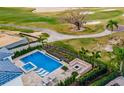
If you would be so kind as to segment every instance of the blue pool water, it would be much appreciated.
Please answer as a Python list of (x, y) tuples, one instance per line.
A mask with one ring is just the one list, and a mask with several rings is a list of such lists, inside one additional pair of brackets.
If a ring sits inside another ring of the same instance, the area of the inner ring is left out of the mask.
[(51, 57), (38, 51), (39, 52), (36, 52), (21, 59), (22, 62), (26, 63), (30, 62), (34, 64), (36, 66), (37, 66), (38, 69), (42, 68), (49, 72), (51, 72), (62, 66), (61, 62), (60, 64), (59, 61), (54, 58)]
[(34, 66), (32, 64), (28, 63), (22, 66), (22, 68), (26, 70), (27, 71), (28, 71), (34, 68)]

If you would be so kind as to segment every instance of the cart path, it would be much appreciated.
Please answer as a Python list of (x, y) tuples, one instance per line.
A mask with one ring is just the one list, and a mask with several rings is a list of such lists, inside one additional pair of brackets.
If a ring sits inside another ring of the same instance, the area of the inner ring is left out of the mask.
[[(13, 24), (0, 24), (0, 26), (9, 26), (17, 28), (26, 29), (38, 31), (45, 33), (47, 33), (51, 36), (48, 38), (48, 42), (52, 42), (57, 41), (69, 39), (84, 38), (94, 38), (106, 36), (111, 34), (115, 32), (108, 31), (110, 30), (105, 30), (102, 32), (95, 34), (80, 35), (68, 35), (56, 32), (56, 31), (50, 29), (42, 28), (34, 27), (20, 26)], [(28, 48), (28, 45), (24, 45), (26, 46), (19, 47), (11, 50), (14, 52), (18, 50), (18, 51), (21, 50)], [(30, 44), (30, 46), (34, 47), (35, 46), (39, 45), (39, 43), (37, 42), (35, 43)]]

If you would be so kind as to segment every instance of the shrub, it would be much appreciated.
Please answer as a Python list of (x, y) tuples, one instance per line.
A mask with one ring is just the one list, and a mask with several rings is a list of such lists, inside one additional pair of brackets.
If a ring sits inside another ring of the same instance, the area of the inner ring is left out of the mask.
[(107, 72), (107, 68), (101, 67), (103, 68), (96, 67), (98, 68), (95, 68), (91, 71), (87, 73), (79, 78), (78, 83), (80, 85), (87, 85), (91, 83), (91, 81), (92, 81), (101, 75), (106, 73)]
[(103, 77), (102, 79), (98, 80), (91, 84), (91, 86), (103, 86), (110, 82), (110, 81), (114, 79), (118, 76), (119, 76), (119, 73), (117, 72), (113, 72), (111, 73), (110, 73)]
[(36, 49), (41, 49), (41, 46), (37, 46), (33, 47), (29, 47), (26, 49), (24, 49), (20, 51), (16, 51), (14, 54), (13, 58), (16, 58), (22, 55), (32, 51)]
[(74, 71), (75, 72), (72, 72), (73, 77), (74, 76), (78, 76), (79, 75), (78, 72)]
[(61, 68), (65, 71), (67, 71), (69, 69), (65, 66), (64, 66)]

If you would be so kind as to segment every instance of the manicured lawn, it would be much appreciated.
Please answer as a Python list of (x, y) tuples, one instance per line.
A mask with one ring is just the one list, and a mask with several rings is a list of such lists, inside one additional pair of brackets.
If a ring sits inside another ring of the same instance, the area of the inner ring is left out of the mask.
[(32, 13), (32, 10), (34, 9), (24, 8), (0, 8), (0, 23), (13, 23), (18, 24), (22, 23), (23, 25), (23, 23), (34, 22), (46, 22), (50, 24), (54, 24), (58, 22), (57, 21), (55, 18), (42, 16)]
[[(78, 35), (83, 34), (89, 34), (98, 33), (104, 31), (104, 28), (107, 20), (112, 19), (114, 19), (120, 17), (120, 15), (122, 15), (124, 11), (122, 11), (124, 10), (120, 8), (116, 8), (119, 10), (109, 11), (100, 11), (104, 9), (105, 8), (83, 8), (85, 9), (80, 9), (80, 11), (86, 10), (84, 11), (91, 11), (96, 13), (87, 16), (87, 20), (98, 20), (100, 21), (101, 19), (102, 23), (102, 24), (94, 25), (90, 25), (86, 26), (92, 29), (86, 29), (88, 30), (78, 32), (72, 31), (72, 25), (65, 23), (61, 23), (61, 22), (57, 24), (52, 25), (54, 24), (51, 24), (38, 22), (36, 23), (37, 22), (28, 23), (28, 24), (26, 23), (25, 25), (38, 27), (42, 27), (51, 29), (61, 33), (68, 34)], [(60, 12), (44, 13), (45, 14), (39, 13), (39, 14), (43, 16), (46, 16), (51, 17), (51, 16), (56, 18), (60, 18), (64, 16), (65, 16), (65, 14), (69, 11), (63, 11), (65, 12)], [(72, 10), (75, 11), (77, 10)]]
[(98, 49), (97, 44), (104, 45), (108, 44), (108, 39), (109, 41), (111, 37), (115, 37), (116, 36), (120, 37), (124, 39), (123, 35), (124, 37), (124, 32), (117, 32), (119, 33), (114, 33), (114, 34), (102, 37), (98, 38), (83, 38), (73, 39), (61, 41), (62, 42), (66, 44), (68, 44), (74, 47), (74, 49), (78, 51), (78, 49), (79, 51), (81, 47), (83, 47), (87, 49), (92, 51), (92, 49), (93, 51), (95, 46), (96, 48), (95, 49), (99, 50), (99, 47)]
[[(91, 28), (84, 31), (76, 32), (71, 30), (72, 28), (72, 26), (71, 25), (66, 23), (62, 23), (58, 22), (58, 21), (57, 17), (59, 16), (52, 16), (54, 15), (49, 16), (49, 14), (45, 15), (38, 14), (32, 13), (32, 10), (34, 9), (24, 8), (0, 8), (0, 23), (8, 24), (9, 23), (20, 25), (32, 26), (44, 28), (48, 28), (56, 31), (61, 33), (68, 34), (80, 35), (81, 34), (88, 34), (97, 33), (103, 31), (103, 27), (101, 30), (101, 25), (96, 27), (97, 26), (91, 25), (87, 27)], [(13, 30), (13, 26), (12, 28), (10, 27), (1, 27), (0, 29), (2, 29)], [(18, 29), (14, 29), (17, 30), (21, 31), (22, 30), (22, 32), (32, 32), (32, 31), (21, 29), (20, 30)]]
[[(101, 10), (110, 9), (108, 8), (80, 8), (79, 12), (80, 10), (81, 12), (84, 11), (85, 12), (86, 11), (95, 12), (92, 14), (87, 14), (87, 20), (97, 20), (108, 19), (112, 19), (119, 16), (123, 14), (124, 12), (123, 8), (114, 8), (118, 10), (108, 11), (103, 11)], [(49, 15), (52, 16), (50, 15), (54, 16), (59, 17), (67, 15), (65, 14), (68, 13), (68, 9), (67, 11), (56, 13), (57, 12), (53, 13), (47, 13), (43, 15)], [(72, 11), (76, 11), (76, 9), (74, 10), (70, 10)]]
[(100, 11), (95, 13), (91, 15), (88, 15), (87, 19), (90, 20), (96, 20), (105, 19), (109, 19), (119, 16), (123, 14), (123, 12), (119, 10), (114, 10), (116, 11)]
[[(32, 13), (32, 10), (34, 9), (28, 8), (0, 8), (0, 23), (4, 23), (6, 24), (10, 23), (19, 25), (23, 25), (37, 27), (46, 28), (51, 29), (64, 34), (80, 35), (83, 34), (91, 34), (98, 33), (104, 31), (105, 23), (105, 21), (113, 18), (120, 19), (121, 22), (123, 22), (121, 17), (118, 17), (124, 13), (123, 8), (116, 8), (119, 10), (111, 11), (99, 11), (105, 9), (103, 8), (85, 8), (80, 10), (80, 11), (84, 10), (87, 11), (91, 11), (96, 12), (96, 13), (89, 15), (88, 14), (87, 20), (102, 20), (102, 24), (94, 25), (87, 25), (86, 27), (90, 28), (83, 31), (77, 31), (77, 32), (72, 30), (72, 25), (65, 23), (63, 23), (58, 19), (65, 15), (66, 12), (69, 12), (67, 11), (62, 12), (46, 13)], [(13, 28), (1, 27), (1, 29), (13, 30)], [(32, 31), (21, 29), (20, 31), (22, 30), (22, 32), (32, 32)], [(74, 11), (76, 11), (75, 9)], [(16, 30), (18, 30), (17, 28)]]
[(103, 24), (97, 25), (86, 25), (87, 29), (86, 27), (86, 30), (80, 31), (73, 31), (72, 29), (72, 25), (66, 23), (60, 24), (53, 24), (55, 25), (44, 23), (30, 23), (28, 24), (24, 24), (27, 26), (35, 27), (44, 28), (48, 28), (52, 30), (56, 31), (60, 33), (73, 35), (77, 35), (90, 34), (100, 33), (100, 32), (104, 31), (104, 25)]
[(10, 26), (0, 26), (1, 31), (4, 30), (15, 31), (28, 33), (33, 33), (35, 31), (33, 30), (25, 29), (12, 27)]
[[(85, 47), (83, 48), (90, 50), (94, 50), (94, 48), (97, 47), (97, 43), (105, 43), (107, 40), (104, 38), (80, 38), (78, 39), (73, 39), (61, 41), (62, 42), (66, 44), (68, 44), (74, 47), (75, 50), (79, 51), (81, 48), (81, 47)], [(59, 42), (59, 41), (58, 40), (58, 42)], [(98, 48), (96, 48), (96, 49), (97, 49)]]
[[(72, 47), (77, 51), (78, 51), (82, 48), (80, 47), (83, 47), (88, 50), (92, 52), (93, 51), (101, 51), (101, 56), (100, 60), (104, 61), (106, 64), (111, 65), (109, 64), (110, 62), (110, 58), (107, 52), (108, 51), (102, 50), (104, 49), (101, 50), (98, 45), (99, 43), (100, 47), (104, 47), (103, 48), (108, 44), (109, 44), (108, 41), (108, 39), (109, 41), (111, 37), (113, 37), (118, 36), (124, 39), (123, 35), (124, 37), (124, 32), (117, 32), (119, 33), (114, 33), (114, 34), (99, 38), (83, 38), (75, 39), (60, 41), (54, 42), (55, 45), (60, 45), (60, 43), (62, 47), (65, 43), (67, 47), (67, 45), (68, 45)], [(113, 60), (113, 64), (112, 65), (117, 68), (118, 66), (117, 60)]]

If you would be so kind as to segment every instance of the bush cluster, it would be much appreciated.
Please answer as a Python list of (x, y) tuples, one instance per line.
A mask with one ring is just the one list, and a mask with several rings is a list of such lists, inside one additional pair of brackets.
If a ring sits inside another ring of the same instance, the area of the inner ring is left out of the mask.
[(40, 45), (39, 46), (31, 47), (26, 48), (28, 49), (24, 49), (20, 51), (17, 51), (15, 52), (13, 57), (11, 58), (16, 58), (22, 55), (30, 52), (36, 49), (42, 49)]
[(92, 81), (96, 79), (98, 77), (106, 73), (107, 72), (107, 68), (102, 68), (96, 67), (98, 68), (95, 68), (91, 71), (80, 77), (78, 81), (77, 80), (78, 84), (78, 85), (83, 86), (89, 85), (91, 82)]
[(101, 79), (96, 81), (90, 85), (93, 86), (103, 86), (107, 84), (109, 82), (114, 79), (118, 76), (119, 76), (119, 73), (115, 71), (113, 72), (108, 74)]

